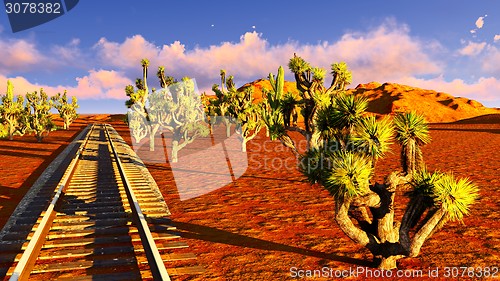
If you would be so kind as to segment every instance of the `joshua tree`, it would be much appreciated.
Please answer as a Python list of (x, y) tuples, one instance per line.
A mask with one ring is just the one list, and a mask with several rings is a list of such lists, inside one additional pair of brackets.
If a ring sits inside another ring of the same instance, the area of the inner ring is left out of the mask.
[(140, 143), (142, 139), (148, 136), (149, 132), (149, 126), (148, 122), (145, 116), (140, 112), (144, 109), (138, 104), (136, 105), (132, 105), (130, 109), (127, 114), (127, 122), (129, 127), (131, 131), (132, 136), (136, 143)]
[(395, 117), (394, 121), (396, 125), (396, 137), (403, 147), (401, 151), (401, 157), (403, 172), (411, 174), (423, 168), (423, 158), (420, 146), (429, 143), (431, 139), (428, 133), (428, 128), (424, 118), (414, 113), (400, 113)]
[(208, 129), (202, 122), (204, 118), (203, 110), (201, 104), (200, 96), (196, 91), (194, 81), (186, 77), (181, 82), (177, 82), (173, 77), (165, 76), (165, 68), (160, 66), (157, 73), (160, 83), (161, 89), (148, 93), (147, 77), (149, 61), (145, 59), (141, 62), (143, 69), (143, 79), (136, 79), (136, 91), (131, 84), (125, 88), (126, 94), (131, 98), (125, 103), (130, 109), (128, 113), (128, 121), (131, 132), (136, 142), (138, 142), (149, 135), (149, 141), (150, 151), (154, 151), (155, 142), (154, 142), (156, 134), (163, 128), (169, 130), (173, 133), (172, 150), (172, 162), (178, 162), (178, 151), (188, 144), (193, 142), (198, 136), (204, 136), (208, 134)]
[(7, 81), (7, 94), (1, 97), (2, 104), (0, 106), (0, 120), (2, 123), (7, 125), (7, 132), (10, 140), (13, 140), (13, 136), (19, 127), (19, 122), (23, 113), (24, 102), (24, 98), (22, 96), (18, 96), (16, 100), (14, 100), (13, 85), (10, 81)]
[[(247, 88), (239, 92), (236, 88), (233, 80), (233, 76), (229, 76), (226, 80), (226, 72), (221, 69), (221, 85), (220, 90), (218, 85), (214, 85), (211, 89), (216, 93), (217, 99), (208, 100), (209, 102), (208, 108), (211, 109), (222, 119), (226, 126), (227, 130), (227, 137), (230, 137), (230, 129), (231, 123), (235, 120), (237, 124), (236, 127), (236, 132), (241, 142), (241, 148), (243, 152), (246, 152), (248, 141), (252, 140), (258, 133), (262, 127), (263, 124), (260, 115), (260, 105), (256, 103), (253, 97), (253, 90)], [(226, 89), (223, 88), (225, 84)]]
[[(30, 126), (29, 128), (30, 122), (30, 108), (26, 106), (21, 110), (17, 120), (17, 125), (15, 133), (16, 135), (23, 136), (30, 131)], [(18, 96), (18, 101), (20, 98), (23, 102), (24, 98), (22, 96)], [(22, 101), (21, 104), (23, 103)]]
[(152, 120), (156, 120), (160, 124), (162, 128), (166, 129), (172, 132), (173, 136), (172, 141), (172, 163), (178, 162), (178, 152), (187, 145), (191, 143), (197, 138), (201, 136), (208, 136), (209, 130), (204, 123), (204, 115), (200, 95), (197, 93), (194, 81), (188, 77), (184, 77), (181, 82), (177, 82), (172, 84), (167, 88), (159, 90), (150, 96), (149, 102), (150, 106), (148, 110)]
[[(217, 106), (213, 105), (211, 100), (214, 99), (213, 96), (209, 96), (204, 91), (201, 96), (201, 101), (204, 109), (205, 115), (205, 121), (209, 126), (209, 131), (211, 135), (213, 132), (213, 128), (217, 122)], [(226, 130), (226, 135), (230, 135), (230, 130)]]
[[(348, 94), (342, 90), (351, 75), (334, 75), (333, 89), (331, 94), (320, 85), (306, 82), (309, 76), (315, 76), (322, 71), (311, 67), (304, 60), (294, 57), (290, 64), (303, 98), (305, 123), (309, 119), (309, 127), (305, 129), (310, 138), (311, 144), (305, 153), (301, 155), (299, 168), (311, 182), (322, 184), (335, 199), (335, 219), (341, 230), (353, 241), (366, 247), (374, 256), (379, 268), (386, 269), (396, 268), (396, 261), (403, 257), (414, 257), (418, 255), (421, 247), (426, 240), (449, 221), (460, 220), (469, 212), (469, 206), (478, 198), (478, 188), (467, 179), (456, 179), (451, 175), (437, 172), (431, 173), (426, 171), (420, 147), (430, 141), (428, 129), (424, 118), (413, 113), (403, 113), (394, 117), (394, 127), (388, 117), (378, 120), (365, 112), (367, 105), (366, 99)], [(280, 97), (282, 93), (281, 68), (275, 81), (271, 74), (270, 81), (274, 89), (267, 93), (267, 109), (262, 112), (263, 118), (271, 133), (271, 137), (282, 138), (287, 136), (282, 113), (282, 106)], [(388, 175), (383, 183), (372, 182), (375, 163), (388, 149), (394, 135), (401, 146), (402, 171), (394, 171)], [(394, 210), (395, 194), (398, 189), (409, 190), (408, 195), (410, 199), (401, 222), (394, 222)], [(334, 64), (334, 69), (339, 70), (338, 64)]]
[[(326, 73), (324, 69), (313, 67), (302, 58), (294, 54), (294, 56), (289, 62), (288, 66), (294, 75), (296, 82), (296, 86), (300, 93), (300, 100), (296, 101), (290, 93), (283, 93), (284, 75), (284, 71), (282, 67), (279, 68), (276, 77), (272, 74), (268, 76), (273, 89), (265, 90), (265, 108), (262, 115), (267, 129), (270, 133), (271, 139), (278, 139), (286, 146), (290, 148), (298, 157), (299, 153), (294, 142), (290, 137), (288, 133), (292, 131), (300, 132), (306, 139), (308, 149), (317, 145), (318, 141), (322, 134), (327, 134), (327, 131), (320, 132), (314, 123), (318, 121), (318, 113), (320, 109), (327, 108), (332, 109), (335, 105), (335, 98), (341, 94), (344, 90), (345, 86), (351, 82), (351, 74), (345, 63), (332, 64), (331, 68), (333, 77), (331, 85), (327, 88), (323, 85)], [(300, 107), (300, 113), (303, 117), (304, 121), (304, 128), (296, 126), (296, 107)], [(293, 126), (290, 126), (290, 114), (295, 119)], [(324, 114), (330, 114), (327, 110)], [(282, 119), (283, 121), (276, 122)]]
[(159, 78), (161, 88), (165, 88), (177, 82), (172, 76), (166, 76), (165, 73), (165, 69), (163, 66), (159, 66), (157, 73), (157, 77)]
[(141, 64), (143, 71), (143, 80), (142, 80), (144, 88), (144, 100), (147, 100), (147, 97), (149, 93), (147, 81), (148, 70), (149, 64), (149, 60), (147, 59), (143, 59), (141, 60)]
[(59, 93), (51, 98), (54, 104), (54, 106), (58, 111), (60, 116), (63, 120), (64, 124), (63, 127), (66, 131), (70, 125), (78, 116), (76, 109), (80, 107), (77, 103), (77, 98), (73, 96), (70, 104), (68, 101), (67, 94), (66, 90), (62, 95)]
[(247, 150), (247, 143), (251, 140), (256, 137), (262, 127), (263, 124), (260, 117), (260, 105), (254, 103), (253, 90), (248, 88), (243, 91), (240, 91), (236, 93), (234, 105), (232, 109), (236, 117), (237, 122), (236, 131), (238, 135), (241, 142), (241, 150), (246, 153)]
[(27, 93), (26, 96), (27, 103), (26, 104), (26, 112), (29, 114), (27, 119), (28, 123), (28, 131), (33, 132), (38, 142), (42, 141), (44, 137), (48, 135), (51, 130), (52, 132), (56, 128), (52, 121), (51, 114), (50, 110), (53, 106), (52, 100), (50, 100), (45, 92), (41, 88), (39, 92)]
[(348, 66), (345, 62), (341, 62), (339, 63), (333, 63), (331, 66), (331, 70), (332, 70), (331, 74), (333, 75), (332, 86), (337, 90), (345, 90), (345, 87), (351, 83), (352, 81), (352, 73), (348, 70)]
[(137, 144), (145, 137), (149, 135), (150, 137), (150, 150), (154, 151), (154, 138), (159, 126), (152, 125), (157, 130), (152, 130), (150, 119), (146, 110), (147, 102), (149, 94), (148, 89), (147, 80), (149, 61), (148, 59), (142, 59), (141, 62), (143, 78), (136, 79), (135, 86), (136, 90), (133, 85), (127, 85), (125, 88), (126, 95), (130, 98), (125, 103), (129, 110), (127, 115), (128, 119), (129, 127), (132, 131), (132, 134)]
[(345, 87), (351, 82), (352, 76), (345, 63), (334, 63), (331, 67), (333, 78), (331, 85), (328, 89), (323, 85), (326, 73), (324, 69), (312, 66), (302, 58), (294, 54), (294, 57), (289, 62), (288, 66), (294, 75), (296, 82), (296, 86), (300, 93), (302, 99), (299, 103), (301, 106), (301, 114), (303, 115), (305, 128), (300, 130), (296, 128), (292, 130), (299, 132), (306, 137), (309, 147), (311, 144), (311, 139), (314, 133), (314, 121), (317, 110), (321, 107), (330, 105), (332, 99), (339, 91), (343, 91)]
[[(231, 79), (226, 79), (226, 71), (222, 69), (221, 71), (220, 69), (221, 85), (219, 90), (219, 85), (215, 84), (212, 87), (212, 91), (216, 94), (216, 98), (212, 99), (205, 96), (202, 101), (204, 102), (205, 112), (209, 117), (210, 131), (215, 124), (222, 123), (226, 128), (226, 137), (230, 138), (232, 124), (236, 122), (234, 112), (232, 112), (232, 108), (234, 101), (237, 92), (232, 81), (233, 77), (228, 77)], [(227, 86), (226, 89), (228, 90), (224, 90), (224, 86), (229, 83), (231, 87), (231, 91)]]

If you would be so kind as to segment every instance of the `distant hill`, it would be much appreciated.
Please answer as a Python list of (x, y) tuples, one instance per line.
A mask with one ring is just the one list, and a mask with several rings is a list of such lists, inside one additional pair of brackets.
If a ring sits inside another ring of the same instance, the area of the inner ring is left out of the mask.
[[(488, 108), (476, 101), (467, 98), (457, 97), (445, 93), (392, 83), (386, 83), (382, 84), (375, 82), (364, 84), (360, 84), (354, 89), (347, 90), (348, 92), (368, 98), (370, 102), (367, 111), (380, 115), (392, 114), (403, 111), (415, 111), (425, 115), (428, 122), (435, 123), (452, 122), (464, 119), (468, 119), (489, 114), (500, 114), (500, 109)], [(254, 91), (254, 96), (257, 102), (262, 100), (262, 88), (272, 89), (268, 79), (260, 79), (241, 86), (238, 90), (243, 90), (247, 88), (252, 87)], [(284, 92), (290, 92), (299, 98), (299, 91), (297, 90), (295, 82), (285, 81)]]
[[(240, 87), (238, 91), (246, 90), (245, 89), (250, 87), (253, 88), (254, 92), (254, 98), (256, 99), (256, 103), (257, 102), (263, 99), (262, 95), (263, 91), (262, 90), (263, 88), (268, 89), (272, 89), (272, 87), (268, 79), (260, 79), (255, 81), (247, 83)], [(284, 93), (290, 92), (291, 93), (297, 97), (299, 97), (299, 92), (297, 88), (296, 87), (296, 83), (294, 82), (285, 81), (284, 86)]]
[(390, 114), (402, 111), (414, 111), (424, 114), (428, 122), (436, 123), (441, 122), (450, 122), (479, 116), (489, 114), (500, 114), (500, 109), (487, 108), (477, 101), (466, 98), (452, 96), (448, 94), (431, 90), (426, 90), (414, 87), (392, 83), (386, 83), (382, 84), (375, 82), (359, 85), (354, 89), (349, 92), (366, 97), (370, 100), (368, 111), (378, 114)]

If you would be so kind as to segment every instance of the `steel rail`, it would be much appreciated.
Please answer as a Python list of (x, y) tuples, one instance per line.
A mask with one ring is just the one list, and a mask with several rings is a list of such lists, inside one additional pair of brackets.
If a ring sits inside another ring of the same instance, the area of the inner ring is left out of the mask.
[(112, 139), (111, 138), (106, 123), (104, 126), (105, 132), (109, 142), (110, 147), (115, 158), (118, 168), (129, 202), (129, 204), (132, 210), (132, 216), (135, 221), (148, 262), (154, 280), (158, 280), (171, 281), (168, 273), (150, 230), (146, 219), (140, 207), (137, 199), (132, 189), (132, 187), (125, 173), (124, 167), (116, 150)]
[(62, 178), (58, 184), (58, 188), (41, 221), (17, 264), (9, 281), (16, 281), (18, 280), (23, 281), (28, 279), (34, 266), (47, 235), (50, 230), (51, 225), (56, 215), (55, 207), (59, 203), (59, 199), (66, 189), (69, 183), (69, 180), (75, 171), (76, 166), (85, 147), (94, 128), (93, 124), (88, 130), (87, 134), (69, 165)]

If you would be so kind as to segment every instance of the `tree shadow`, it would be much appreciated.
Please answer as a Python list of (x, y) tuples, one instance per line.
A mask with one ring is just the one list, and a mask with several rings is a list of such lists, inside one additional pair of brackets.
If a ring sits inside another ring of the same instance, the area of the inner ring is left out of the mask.
[(2, 143), (2, 145), (0, 145), (0, 149), (10, 150), (10, 151), (14, 150), (15, 151), (19, 150), (22, 151), (36, 151), (34, 152), (41, 151), (50, 151), (54, 150), (50, 148), (45, 148), (29, 147), (23, 146), (25, 147), (20, 147), (16, 146), (6, 145)]
[(260, 179), (265, 180), (280, 181), (284, 181), (298, 183), (305, 183), (309, 182), (305, 179), (292, 179), (281, 177), (269, 177), (261, 176), (249, 175), (243, 174), (240, 178), (244, 179), (247, 178)]
[(247, 248), (252, 248), (262, 250), (287, 252), (292, 253), (329, 260), (336, 261), (358, 266), (369, 267), (375, 267), (374, 263), (370, 261), (347, 257), (331, 253), (326, 253), (318, 251), (291, 246), (274, 242), (247, 236), (222, 230), (216, 228), (195, 224), (176, 221), (170, 221), (167, 219), (152, 219), (158, 222), (162, 221), (171, 225), (177, 228), (176, 231), (184, 238), (199, 240), (230, 245)]

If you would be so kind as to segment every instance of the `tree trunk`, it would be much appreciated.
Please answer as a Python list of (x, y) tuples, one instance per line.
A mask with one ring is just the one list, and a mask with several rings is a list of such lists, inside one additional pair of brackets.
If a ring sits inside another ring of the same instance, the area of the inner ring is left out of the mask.
[(155, 145), (155, 136), (153, 135), (150, 136), (149, 149), (150, 151), (154, 151)]
[(354, 225), (349, 216), (348, 213), (350, 206), (350, 199), (336, 199), (335, 210), (335, 219), (340, 228), (350, 239), (359, 244), (363, 246), (367, 246), (370, 242), (370, 239), (367, 233)]
[(231, 135), (231, 125), (232, 124), (228, 123), (226, 125), (226, 136), (228, 139)]
[(388, 242), (393, 243), (398, 242), (399, 238), (399, 234), (394, 227), (394, 201), (395, 193), (386, 193), (381, 196), (382, 205), (381, 208), (383, 208), (383, 217), (379, 218), (378, 223), (378, 236), (381, 243)]
[(416, 257), (420, 251), (420, 249), (423, 244), (432, 234), (434, 229), (440, 221), (446, 215), (446, 211), (442, 208), (438, 208), (435, 212), (431, 217), (418, 231), (413, 238), (410, 248), (410, 252), (409, 257)]
[(12, 122), (9, 122), (8, 131), (9, 129), (9, 140), (13, 140), (13, 136), (16, 129), (16, 126), (14, 126), (13, 120)]
[(172, 143), (172, 163), (176, 163), (178, 162), (178, 158), (179, 144), (177, 140), (173, 140)]
[(403, 146), (402, 151), (401, 159), (402, 161), (403, 172), (406, 174), (412, 174), (415, 170), (415, 154), (416, 144), (414, 140), (410, 139), (407, 144)]
[(247, 150), (247, 140), (245, 139), (243, 139), (241, 145), (242, 152), (246, 152)]
[(377, 267), (380, 269), (386, 270), (397, 269), (397, 260), (403, 257), (400, 255), (395, 255), (393, 256), (385, 257), (381, 259), (379, 264)]
[(159, 128), (159, 126), (157, 125), (155, 125), (151, 127), (150, 132), (150, 136), (149, 149), (150, 151), (154, 151), (155, 147), (155, 137), (157, 132)]

